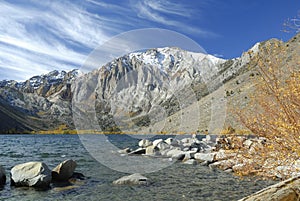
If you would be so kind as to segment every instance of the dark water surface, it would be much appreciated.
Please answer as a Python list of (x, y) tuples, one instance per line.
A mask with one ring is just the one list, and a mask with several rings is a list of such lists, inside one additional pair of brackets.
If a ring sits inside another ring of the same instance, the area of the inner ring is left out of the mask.
[[(212, 171), (207, 167), (187, 165), (179, 163), (175, 163), (166, 168), (156, 172), (145, 174), (152, 182), (150, 186), (116, 186), (112, 185), (113, 181), (127, 174), (112, 170), (106, 167), (93, 158), (81, 143), (80, 138), (76, 135), (0, 135), (0, 164), (6, 169), (8, 181), (4, 188), (0, 192), (0, 200), (102, 200), (134, 200), (138, 201), (157, 200), (226, 200), (230, 201), (239, 199), (274, 183), (273, 181), (261, 181), (256, 178), (244, 178), (243, 180), (231, 174), (220, 171)], [(45, 191), (40, 191), (30, 188), (15, 188), (10, 186), (9, 175), (10, 169), (15, 165), (26, 162), (33, 161), (41, 161), (46, 163), (50, 169), (51, 169), (64, 160), (70, 158), (76, 160), (77, 165), (76, 171), (84, 174), (88, 179), (78, 182), (77, 187), (63, 190), (55, 187)], [(113, 135), (109, 137), (109, 141), (123, 148), (136, 145), (139, 139), (129, 137), (125, 135)]]

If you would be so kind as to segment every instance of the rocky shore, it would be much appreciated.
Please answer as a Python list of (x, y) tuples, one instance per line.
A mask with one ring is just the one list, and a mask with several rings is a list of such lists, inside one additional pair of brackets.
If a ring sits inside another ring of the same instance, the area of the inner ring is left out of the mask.
[[(200, 140), (198, 139), (196, 135), (192, 135), (192, 137), (188, 137), (181, 139), (173, 138), (161, 139), (157, 139), (153, 141), (146, 139), (141, 140), (138, 144), (139, 148), (132, 150), (130, 147), (119, 151), (119, 154), (138, 155), (169, 158), (169, 160), (175, 160), (184, 164), (197, 165), (197, 164), (207, 166), (211, 169), (220, 169), (229, 172), (233, 172), (243, 176), (247, 165), (249, 165), (256, 158), (246, 157), (244, 153), (251, 154), (247, 156), (254, 156), (259, 157), (259, 151), (263, 150), (264, 146), (268, 146), (268, 142), (267, 139), (261, 137), (247, 136), (214, 136), (208, 135)], [(262, 171), (258, 168), (254, 171), (250, 172), (251, 175), (255, 175), (283, 179), (293, 177), (300, 176), (300, 171), (296, 171), (300, 169), (300, 160), (292, 163), (282, 163), (276, 166), (272, 161), (265, 161), (264, 167), (259, 167), (262, 168), (269, 166), (271, 167), (268, 172)]]
[[(242, 176), (245, 168), (253, 158), (247, 158), (239, 152), (242, 150), (255, 155), (259, 149), (268, 144), (267, 139), (258, 137), (248, 136), (212, 136), (208, 135), (200, 140), (199, 140), (195, 134), (194, 136), (181, 139), (172, 138), (162, 139), (157, 139), (153, 141), (146, 139), (141, 140), (138, 144), (139, 148), (133, 150), (129, 148), (119, 151), (119, 154), (137, 155), (168, 158), (188, 165), (198, 165), (207, 166), (211, 169), (219, 169), (231, 173), (236, 173)], [(299, 161), (296, 161), (292, 164), (282, 164), (270, 170), (270, 172), (266, 175), (259, 175), (262, 176), (270, 176), (282, 179), (288, 177), (289, 179), (269, 187), (258, 192), (241, 200), (287, 200), (291, 201), (300, 199), (300, 188), (298, 184), (300, 181), (300, 172), (298, 170)], [(137, 174), (124, 177), (119, 181), (115, 181), (114, 184), (147, 184), (149, 183), (148, 179), (141, 175)], [(143, 179), (140, 182), (139, 178)], [(268, 162), (267, 160), (265, 166)]]

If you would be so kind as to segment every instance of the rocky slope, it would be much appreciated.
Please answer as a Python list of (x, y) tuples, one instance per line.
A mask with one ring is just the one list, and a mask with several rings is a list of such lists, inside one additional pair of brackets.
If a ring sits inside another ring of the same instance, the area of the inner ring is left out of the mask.
[[(166, 118), (189, 106), (223, 86), (223, 84), (242, 73), (248, 70), (248, 64), (252, 55), (256, 53), (258, 44), (247, 53), (243, 54), (242, 57), (231, 60), (225, 60), (200, 53), (189, 52), (178, 48), (165, 48), (151, 49), (144, 52), (132, 53), (116, 59), (102, 67), (77, 79), (74, 86), (73, 108), (75, 112), (75, 123), (77, 127), (83, 130), (88, 128), (99, 131), (108, 131), (139, 132), (143, 129), (148, 128), (150, 129), (145, 133), (171, 130), (161, 128), (150, 130), (153, 124), (163, 121), (164, 126), (166, 126)], [(190, 118), (199, 119), (199, 115), (197, 110), (192, 110), (187, 112), (188, 116), (181, 117), (181, 119), (189, 120)], [(194, 132), (199, 128), (193, 124), (191, 127)], [(180, 125), (179, 120), (172, 122)]]
[(77, 69), (69, 72), (62, 71), (60, 72), (55, 70), (47, 74), (39, 76), (35, 76), (23, 82), (19, 82), (11, 80), (9, 81), (5, 80), (0, 82), (0, 119), (1, 117), (0, 131), (5, 133), (10, 132), (21, 132), (35, 130), (41, 130), (54, 129), (58, 126), (64, 124), (72, 126), (71, 103), (72, 96), (71, 89), (71, 83), (78, 74)]

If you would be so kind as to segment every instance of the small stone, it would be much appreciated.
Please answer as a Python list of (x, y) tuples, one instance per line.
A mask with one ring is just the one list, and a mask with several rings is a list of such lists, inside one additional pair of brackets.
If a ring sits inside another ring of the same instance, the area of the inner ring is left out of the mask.
[(209, 162), (205, 161), (204, 161), (199, 164), (202, 166), (208, 166), (209, 164)]
[(232, 168), (235, 164), (234, 161), (229, 159), (229, 160), (218, 161), (211, 164), (209, 164), (209, 168), (215, 170), (213, 169), (217, 169), (226, 170), (231, 168), (232, 170)]
[(124, 148), (126, 149), (119, 150), (118, 153), (121, 154), (127, 154), (131, 152), (131, 149), (129, 148)]
[(230, 168), (223, 171), (227, 173), (232, 173), (233, 171), (234, 170)]
[(149, 183), (149, 182), (148, 178), (138, 173), (137, 173), (127, 176), (122, 177), (119, 179), (113, 182), (113, 184), (118, 185), (148, 185)]
[(197, 165), (198, 163), (198, 161), (194, 159), (190, 159), (183, 162), (185, 164), (193, 165)]
[(248, 139), (244, 141), (243, 144), (245, 146), (248, 148), (250, 148), (253, 143), (250, 139)]

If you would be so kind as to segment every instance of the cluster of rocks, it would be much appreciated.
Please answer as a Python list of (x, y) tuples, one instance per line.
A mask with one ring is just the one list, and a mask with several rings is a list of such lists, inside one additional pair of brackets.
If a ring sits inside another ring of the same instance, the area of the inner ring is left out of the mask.
[(205, 165), (212, 169), (220, 169), (228, 172), (237, 171), (244, 165), (242, 159), (237, 157), (237, 150), (242, 147), (245, 147), (251, 152), (255, 151), (256, 148), (264, 145), (266, 140), (262, 138), (238, 137), (219, 136), (215, 136), (207, 135), (204, 139), (199, 140), (195, 134), (192, 137), (180, 139), (172, 138), (168, 138), (165, 140), (161, 139), (157, 139), (153, 141), (146, 139), (141, 140), (138, 144), (139, 148), (132, 150), (128, 148), (119, 151), (120, 154), (136, 155), (138, 154), (146, 156), (159, 157), (165, 157), (171, 160), (175, 160), (183, 162), (184, 164), (197, 165), (195, 164)]
[[(40, 188), (49, 188), (51, 183), (62, 182), (67, 182), (73, 178), (83, 179), (84, 177), (82, 174), (74, 172), (77, 165), (74, 160), (69, 159), (64, 161), (58, 165), (51, 171), (45, 163), (41, 162), (29, 162), (17, 165), (12, 168), (10, 172), (11, 186), (21, 187), (22, 186)], [(0, 166), (0, 183), (5, 186), (6, 180), (6, 174), (4, 169)]]

